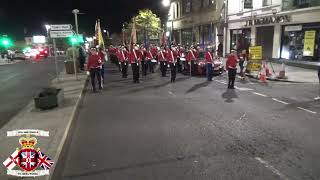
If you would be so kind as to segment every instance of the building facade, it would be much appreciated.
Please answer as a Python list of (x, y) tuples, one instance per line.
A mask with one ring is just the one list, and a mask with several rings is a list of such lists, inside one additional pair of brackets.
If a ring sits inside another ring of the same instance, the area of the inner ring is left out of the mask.
[[(173, 32), (173, 39), (182, 44), (199, 43), (204, 45), (211, 44), (217, 45), (221, 42), (225, 43), (224, 50), (227, 54), (232, 49), (242, 50), (247, 49), (251, 46), (261, 45), (263, 49), (263, 57), (267, 58), (313, 61), (319, 61), (320, 55), (320, 0), (224, 0), (217, 0), (213, 1), (205, 0), (177, 0), (172, 2), (169, 13), (169, 19), (167, 25)], [(227, 26), (224, 25), (225, 16), (227, 19)], [(227, 27), (225, 32), (223, 27)]]
[(251, 6), (247, 7), (246, 4), (238, 0), (229, 0), (228, 9), (228, 16), (227, 53), (231, 49), (248, 49), (249, 46), (261, 45), (263, 49), (263, 57), (268, 58), (298, 60), (316, 61), (319, 60), (320, 26), (320, 0), (253, 0)]
[(223, 5), (223, 1), (211, 0), (175, 0), (171, 3), (167, 25), (167, 29), (172, 32), (171, 36), (174, 41), (178, 44), (188, 45), (195, 44), (199, 44), (204, 47), (208, 45), (215, 45), (219, 43), (219, 38), (221, 42), (222, 33), (219, 22), (222, 20), (220, 16), (221, 12), (221, 8)]

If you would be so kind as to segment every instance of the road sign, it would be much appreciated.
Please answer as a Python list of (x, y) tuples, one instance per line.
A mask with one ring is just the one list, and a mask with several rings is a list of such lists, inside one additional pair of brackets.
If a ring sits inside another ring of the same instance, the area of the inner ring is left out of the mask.
[(262, 46), (251, 46), (253, 47), (249, 47), (249, 56), (250, 56), (249, 58), (253, 60), (262, 60)]
[(62, 24), (60, 25), (50, 25), (50, 30), (55, 31), (67, 30), (71, 30), (72, 29), (72, 25), (68, 24)]
[(50, 31), (50, 37), (53, 38), (66, 38), (74, 35), (74, 32), (71, 30), (67, 30), (63, 31)]
[(316, 31), (305, 31), (304, 46), (303, 55), (306, 56), (312, 56), (310, 57), (314, 56), (315, 40), (316, 35)]

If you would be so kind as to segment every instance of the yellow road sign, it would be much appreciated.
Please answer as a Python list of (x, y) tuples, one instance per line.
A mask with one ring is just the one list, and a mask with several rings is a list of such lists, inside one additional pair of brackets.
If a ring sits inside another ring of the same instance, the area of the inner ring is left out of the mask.
[(253, 47), (249, 47), (249, 59), (256, 60), (262, 60), (262, 46), (251, 46)]
[(303, 56), (314, 56), (315, 39), (316, 31), (305, 31), (304, 48), (303, 52)]

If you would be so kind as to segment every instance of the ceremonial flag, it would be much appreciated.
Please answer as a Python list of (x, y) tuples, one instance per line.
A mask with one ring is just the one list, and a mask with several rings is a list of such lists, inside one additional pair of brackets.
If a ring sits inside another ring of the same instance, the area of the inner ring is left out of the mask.
[(133, 23), (132, 30), (131, 34), (130, 45), (132, 44), (136, 44), (137, 42), (137, 33), (136, 29), (135, 18), (133, 18)]
[(18, 163), (18, 153), (19, 151), (17, 150), (13, 152), (3, 163), (9, 170), (12, 170)]
[(105, 48), (105, 46), (103, 37), (100, 25), (100, 21), (99, 18), (96, 22), (95, 29), (96, 45), (100, 46), (98, 47), (103, 47), (104, 50)]
[(39, 166), (45, 170), (47, 170), (51, 168), (51, 167), (54, 163), (52, 160), (40, 151), (39, 150), (38, 165)]

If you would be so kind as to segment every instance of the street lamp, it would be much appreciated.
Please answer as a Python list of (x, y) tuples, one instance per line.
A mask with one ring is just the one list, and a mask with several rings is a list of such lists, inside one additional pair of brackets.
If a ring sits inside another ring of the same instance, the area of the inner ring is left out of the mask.
[(166, 7), (170, 6), (170, 0), (163, 0), (162, 3), (163, 6)]
[[(73, 52), (74, 69), (76, 80), (78, 80), (77, 72), (76, 59), (75, 54), (74, 43), (76, 43), (72, 41), (74, 41), (74, 38), (71, 39), (71, 40), (73, 48), (72, 50)], [(78, 20), (77, 16), (80, 11), (78, 9), (74, 9), (72, 12), (74, 15), (75, 20), (76, 32), (76, 33), (77, 38), (79, 33), (78, 28)]]

